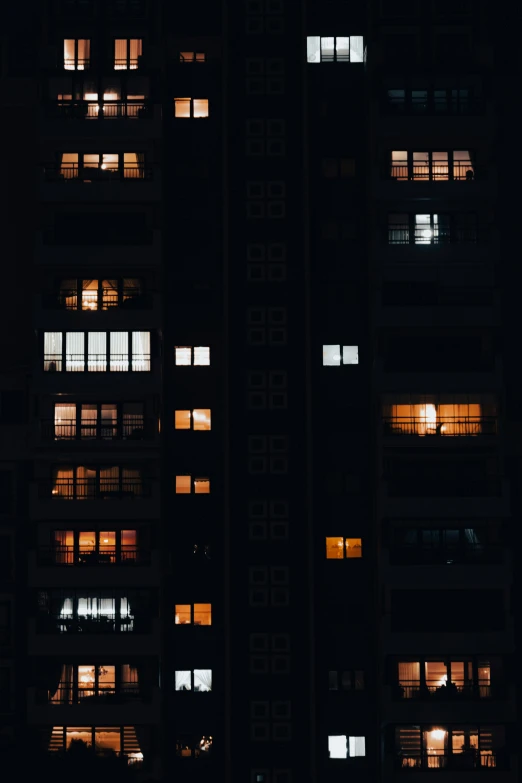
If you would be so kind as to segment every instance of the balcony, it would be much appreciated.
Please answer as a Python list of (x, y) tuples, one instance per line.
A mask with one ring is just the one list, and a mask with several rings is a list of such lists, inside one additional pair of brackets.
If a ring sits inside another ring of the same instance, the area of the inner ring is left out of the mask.
[(509, 759), (507, 753), (500, 751), (480, 751), (474, 752), (450, 753), (437, 753), (422, 755), (412, 754), (405, 752), (399, 752), (395, 760), (395, 771), (408, 772), (412, 770), (429, 770), (442, 769), (459, 771), (464, 770), (507, 770)]
[[(56, 449), (66, 450), (95, 451), (100, 450), (102, 442), (104, 448), (122, 448), (135, 449), (140, 444), (144, 446), (157, 446), (159, 436), (157, 419), (145, 418), (141, 414), (131, 415), (127, 414), (123, 420), (104, 420), (99, 418), (74, 420), (67, 420), (58, 422), (54, 419), (40, 420), (40, 427), (41, 445), (55, 444)], [(90, 488), (85, 488), (84, 496), (90, 496)], [(130, 491), (134, 491), (134, 487), (129, 487)], [(94, 487), (95, 497), (97, 491)]]
[(509, 516), (510, 500), (509, 482), (499, 477), (484, 477), (475, 479), (430, 475), (422, 476), (416, 475), (411, 477), (384, 476), (381, 484), (380, 503), (382, 517), (428, 518), (426, 519), (456, 517), (468, 518), (472, 517), (483, 518), (490, 516), (499, 517)]
[(36, 688), (28, 688), (28, 718), (30, 723), (61, 725), (86, 725), (99, 723), (103, 715), (103, 721), (112, 724), (126, 724), (160, 723), (160, 706), (159, 689), (134, 687), (130, 685), (121, 684), (117, 687), (104, 687), (97, 690), (89, 690), (60, 685), (52, 697), (49, 691)]
[(124, 547), (99, 551), (69, 546), (40, 546), (37, 551), (29, 551), (28, 574), (29, 584), (35, 587), (45, 584), (50, 588), (76, 587), (80, 582), (87, 588), (125, 584), (129, 580), (134, 587), (142, 585), (146, 587), (158, 584), (161, 565), (161, 552), (141, 547)]
[(158, 518), (160, 511), (160, 501), (159, 482), (146, 478), (121, 479), (116, 481), (95, 479), (58, 478), (38, 480), (32, 483), (30, 494), (30, 502), (31, 514), (34, 519), (67, 519), (73, 514), (75, 519), (129, 519)]
[(57, 203), (69, 202), (74, 203), (91, 203), (112, 200), (124, 203), (154, 201), (161, 198), (161, 184), (160, 169), (155, 166), (142, 164), (128, 165), (120, 169), (79, 167), (75, 165), (62, 165), (46, 164), (44, 168), (44, 180), (41, 187), (41, 194), (44, 202)]
[(452, 417), (443, 415), (432, 421), (428, 421), (426, 417), (383, 417), (382, 421), (384, 438), (407, 438), (410, 446), (412, 437), (416, 440), (423, 437), (423, 443), (433, 447), (433, 441), (444, 438), (446, 447), (449, 438), (462, 438), (491, 436), (497, 435), (498, 429), (498, 422), (496, 417), (478, 416), (470, 416)]
[(123, 326), (128, 329), (139, 330), (143, 322), (143, 317), (146, 313), (148, 329), (160, 328), (161, 299), (158, 291), (136, 291), (136, 289), (123, 289), (121, 296), (116, 292), (103, 290), (95, 307), (82, 306), (81, 298), (76, 290), (60, 289), (57, 293), (40, 294), (35, 297), (34, 313), (37, 326), (48, 331), (59, 331), (65, 328), (67, 331), (87, 329), (91, 326), (100, 331), (121, 330)]
[(381, 171), (381, 177), (377, 171), (373, 184), (380, 198), (393, 200), (399, 198), (415, 201), (435, 198), (454, 200), (462, 199), (468, 205), (475, 199), (481, 199), (485, 196), (494, 198), (496, 191), (496, 182), (491, 170), (477, 167), (469, 162), (455, 160), (451, 163), (418, 164), (407, 161), (394, 160)]
[(65, 134), (69, 137), (90, 137), (117, 138), (123, 135), (128, 138), (155, 138), (161, 136), (161, 106), (153, 104), (147, 99), (128, 101), (110, 101), (102, 102), (65, 100), (50, 101), (44, 105), (43, 126), (43, 135), (61, 137)]
[(59, 654), (63, 656), (98, 655), (110, 646), (111, 655), (151, 655), (158, 654), (160, 645), (160, 625), (157, 618), (152, 618), (150, 614), (131, 617), (108, 615), (93, 617), (65, 617), (43, 613), (28, 620), (28, 651), (30, 655), (48, 655), (55, 656)]

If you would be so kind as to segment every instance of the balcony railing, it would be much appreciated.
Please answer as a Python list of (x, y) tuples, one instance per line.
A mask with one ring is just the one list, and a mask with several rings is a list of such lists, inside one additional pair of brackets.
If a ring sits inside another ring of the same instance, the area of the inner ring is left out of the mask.
[(83, 167), (73, 163), (60, 164), (48, 164), (44, 165), (44, 177), (46, 182), (74, 182), (88, 184), (95, 182), (102, 183), (137, 181), (141, 182), (151, 180), (153, 176), (152, 167), (136, 163), (126, 163), (121, 167), (116, 166), (111, 168), (93, 167)]
[(144, 697), (143, 689), (139, 687), (137, 683), (124, 683), (117, 685), (113, 683), (104, 683), (103, 686), (94, 687), (79, 687), (73, 684), (69, 685), (59, 685), (55, 693), (41, 689), (36, 690), (36, 700), (38, 704), (49, 704), (55, 706), (59, 706), (83, 704), (121, 704), (131, 701), (142, 701)]
[(106, 549), (102, 551), (78, 549), (73, 546), (66, 546), (58, 547), (48, 546), (39, 548), (37, 561), (39, 566), (107, 566), (114, 565), (139, 566), (150, 564), (150, 552), (140, 547), (123, 546), (120, 548)]
[(459, 700), (490, 699), (492, 696), (491, 684), (487, 681), (483, 682), (479, 680), (477, 683), (452, 682), (444, 685), (428, 682), (420, 684), (420, 681), (403, 681), (394, 687), (394, 700)]
[(435, 421), (429, 421), (425, 418), (417, 417), (383, 417), (383, 427), (385, 436), (426, 436), (449, 437), (465, 437), (497, 434), (497, 417), (474, 416), (466, 417), (452, 417), (444, 416)]
[(430, 225), (429, 224), (412, 227), (406, 224), (394, 224), (389, 226), (388, 231), (388, 244), (393, 245), (407, 245), (411, 244), (420, 245), (463, 244), (478, 242), (478, 233), (476, 227), (467, 227), (450, 229), (448, 226), (438, 224)]
[(65, 353), (65, 364), (61, 354), (53, 353), (44, 355), (44, 372), (62, 372), (65, 365), (65, 372), (132, 372), (149, 372), (151, 368), (151, 354), (140, 353), (132, 356), (129, 361), (129, 353), (111, 353), (107, 359), (107, 353), (89, 353), (86, 359), (85, 353)]
[(64, 59), (64, 70), (73, 71), (79, 71), (88, 70), (90, 67), (90, 58), (66, 57)]
[(396, 760), (396, 768), (401, 771), (416, 769), (443, 769), (460, 770), (489, 769), (506, 769), (504, 758), (495, 751), (475, 751), (477, 752), (447, 753), (431, 752), (425, 755), (406, 753), (398, 753)]
[(499, 564), (503, 562), (504, 551), (501, 546), (468, 543), (464, 545), (450, 546), (446, 545), (434, 546), (428, 546), (414, 543), (397, 545), (391, 549), (390, 560), (392, 564), (405, 565), (440, 565), (463, 564)]
[(474, 169), (469, 163), (454, 161), (452, 165), (439, 163), (427, 164), (412, 164), (406, 161), (393, 161), (387, 175), (390, 179), (400, 181), (431, 181), (435, 182), (454, 181), (473, 181), (475, 176)]
[(149, 480), (136, 478), (113, 480), (102, 478), (84, 479), (60, 478), (54, 480), (44, 481), (39, 484), (39, 497), (43, 499), (50, 499), (58, 501), (69, 500), (113, 500), (147, 498), (151, 496), (151, 485)]
[(95, 120), (128, 119), (150, 119), (153, 115), (152, 105), (148, 100), (132, 101), (113, 101), (103, 102), (81, 101), (62, 101), (48, 102), (45, 109), (47, 118)]
[(151, 617), (139, 617), (110, 615), (82, 616), (74, 617), (48, 614), (50, 615), (39, 615), (37, 619), (37, 633), (54, 634), (68, 634), (73, 635), (82, 633), (91, 634), (147, 633), (151, 631)]
[(89, 293), (88, 306), (82, 306), (82, 292), (75, 289), (61, 289), (56, 294), (44, 295), (43, 300), (44, 309), (64, 309), (70, 311), (94, 312), (118, 309), (131, 310), (151, 309), (153, 305), (152, 291), (144, 292), (137, 288), (124, 288), (120, 291), (113, 288), (104, 288), (100, 292), (87, 289)]
[(63, 421), (58, 423), (54, 420), (42, 420), (41, 425), (42, 439), (46, 441), (79, 440), (85, 441), (90, 440), (104, 441), (125, 440), (138, 441), (153, 438), (157, 428), (153, 420), (146, 419), (141, 415), (126, 415), (122, 421), (101, 420), (96, 418), (90, 419), (83, 419), (79, 422), (72, 420)]

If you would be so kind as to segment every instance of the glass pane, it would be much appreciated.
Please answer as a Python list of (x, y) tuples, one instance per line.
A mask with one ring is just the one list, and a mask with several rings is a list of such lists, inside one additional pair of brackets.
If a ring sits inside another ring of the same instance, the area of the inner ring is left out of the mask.
[(334, 61), (334, 37), (321, 37), (321, 61)]
[(342, 364), (345, 365), (359, 364), (358, 346), (342, 346)]
[(362, 540), (359, 538), (347, 538), (345, 543), (346, 549), (346, 558), (362, 558)]
[(132, 370), (135, 372), (139, 372), (150, 371), (150, 332), (141, 331), (139, 332), (132, 332)]
[(174, 98), (174, 113), (176, 118), (190, 118), (190, 106), (191, 98)]
[(413, 179), (418, 180), (428, 180), (430, 177), (430, 170), (429, 165), (430, 157), (429, 152), (413, 152), (412, 159), (412, 167)]
[(193, 102), (194, 110), (193, 114), (194, 118), (205, 118), (209, 116), (209, 103), (208, 99), (197, 99), (195, 98)]
[(363, 63), (364, 59), (364, 41), (363, 36), (350, 36), (350, 62), (354, 63), (357, 62)]
[(82, 310), (96, 310), (98, 307), (98, 280), (82, 280)]
[(333, 759), (348, 758), (347, 738), (346, 735), (328, 736), (328, 744), (329, 758)]
[(75, 70), (75, 39), (64, 39), (64, 69), (69, 70)]
[(199, 604), (195, 603), (194, 606), (194, 625), (211, 625), (211, 604)]
[(365, 737), (355, 737), (349, 736), (349, 757), (356, 757), (365, 756)]
[(320, 36), (307, 36), (307, 62), (312, 63), (320, 63)]
[(349, 61), (350, 49), (350, 42), (348, 37), (337, 36), (336, 41), (336, 57), (337, 61)]
[(187, 475), (176, 475), (176, 494), (191, 494), (191, 477)]
[(175, 429), (188, 430), (191, 428), (191, 414), (190, 410), (175, 410)]
[(98, 407), (96, 404), (81, 404), (81, 439), (91, 439), (97, 437)]
[(128, 354), (129, 348), (129, 336), (127, 332), (110, 332), (110, 372), (121, 371), (127, 372), (129, 368)]
[(66, 732), (66, 747), (69, 748), (72, 741), (75, 740), (79, 740), (90, 746), (92, 745), (92, 729), (89, 727), (67, 727)]
[(85, 368), (85, 336), (83, 332), (66, 332), (66, 372), (82, 372)]
[(101, 372), (106, 370), (107, 366), (107, 336), (106, 332), (88, 332), (88, 371), (93, 372)]
[(196, 478), (194, 481), (194, 490), (195, 494), (210, 494), (210, 479)]
[(210, 692), (212, 689), (212, 669), (194, 669), (194, 692)]
[(338, 690), (338, 675), (337, 671), (329, 671), (328, 676), (329, 691), (330, 690)]
[(188, 691), (192, 690), (192, 681), (191, 670), (187, 671), (175, 671), (175, 691)]
[(192, 364), (192, 349), (189, 347), (175, 347), (175, 364), (184, 366)]
[(121, 751), (121, 734), (119, 726), (114, 728), (95, 729), (95, 743), (98, 751), (112, 751), (118, 755)]
[(449, 179), (449, 173), (448, 152), (432, 152), (432, 179), (436, 181), (445, 181)]
[(175, 624), (191, 624), (191, 605), (186, 605), (176, 604), (175, 607)]
[(192, 413), (193, 423), (193, 429), (196, 431), (209, 431), (211, 428), (211, 409), (194, 409)]
[(96, 533), (93, 531), (81, 531), (79, 534), (79, 549), (80, 553), (91, 553), (95, 551), (96, 545)]
[(99, 534), (99, 543), (100, 561), (114, 563), (116, 560), (116, 531), (101, 531)]
[(210, 365), (210, 348), (207, 346), (194, 346), (194, 366), (206, 366)]
[(447, 681), (447, 667), (445, 662), (440, 661), (436, 662), (425, 662), (425, 674), (426, 684), (429, 690), (434, 690), (446, 685)]
[(72, 403), (56, 403), (54, 411), (54, 435), (55, 439), (72, 439), (76, 437), (76, 404)]
[(326, 537), (326, 559), (344, 559), (344, 539), (341, 537)]
[(49, 372), (62, 370), (62, 332), (44, 332), (44, 371)]
[(341, 345), (323, 345), (323, 366), (341, 366)]

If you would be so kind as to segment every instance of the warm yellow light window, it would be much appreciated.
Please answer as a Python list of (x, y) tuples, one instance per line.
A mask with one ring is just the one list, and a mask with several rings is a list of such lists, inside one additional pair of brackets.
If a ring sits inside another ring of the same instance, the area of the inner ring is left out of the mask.
[(210, 494), (210, 480), (205, 478), (196, 478), (194, 481), (194, 490), (195, 494)]
[(194, 625), (211, 625), (211, 603), (207, 604), (194, 604)]
[(194, 118), (207, 118), (209, 115), (209, 103), (208, 99), (193, 99), (193, 114)]
[(346, 558), (362, 558), (362, 542), (360, 538), (347, 538), (345, 542), (345, 546)]
[(175, 624), (191, 624), (191, 604), (187, 605), (175, 605)]
[(326, 537), (326, 559), (344, 559), (344, 539), (340, 537)]
[(190, 118), (191, 114), (191, 98), (174, 98), (174, 112), (176, 118)]
[(176, 494), (190, 494), (191, 490), (191, 477), (186, 475), (176, 475)]
[(191, 428), (191, 410), (175, 410), (175, 428), (182, 430), (187, 430)]
[(93, 531), (81, 531), (79, 534), (79, 546), (80, 552), (85, 551), (94, 551), (96, 546), (96, 533)]
[(192, 414), (193, 418), (193, 429), (199, 431), (207, 431), (211, 429), (211, 409), (194, 409)]

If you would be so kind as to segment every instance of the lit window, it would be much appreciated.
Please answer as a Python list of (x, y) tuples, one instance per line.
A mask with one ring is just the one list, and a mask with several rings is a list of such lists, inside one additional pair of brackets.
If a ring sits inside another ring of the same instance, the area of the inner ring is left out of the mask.
[(358, 346), (323, 345), (323, 366), (334, 366), (359, 364)]
[(89, 68), (90, 64), (90, 39), (64, 39), (64, 70), (85, 70)]
[(326, 559), (341, 559), (362, 558), (362, 542), (360, 538), (326, 537)]
[(151, 370), (150, 353), (150, 332), (74, 332), (45, 332), (44, 337), (44, 371), (62, 371), (65, 366), (65, 372), (107, 372), (147, 372)]
[(207, 118), (209, 115), (209, 103), (208, 99), (198, 98), (174, 98), (174, 116), (177, 118)]
[(176, 475), (176, 494), (210, 494), (210, 480), (207, 478), (196, 478), (192, 479), (190, 475)]
[(186, 605), (176, 604), (175, 607), (175, 624), (190, 625), (192, 621), (191, 619), (192, 615), (192, 609), (191, 605)]
[(210, 348), (207, 346), (197, 346), (193, 347), (189, 346), (176, 346), (175, 351), (175, 364), (178, 366), (188, 366), (192, 365), (197, 366), (210, 366)]
[(329, 759), (345, 759), (347, 758), (365, 756), (365, 737), (348, 737), (345, 735), (329, 735), (328, 740)]
[(180, 62), (184, 63), (197, 62), (205, 62), (206, 56), (205, 58), (205, 53), (201, 52), (186, 51), (184, 52), (180, 52)]
[(138, 69), (139, 58), (142, 54), (142, 39), (116, 39), (114, 50), (114, 70), (121, 70)]
[(195, 603), (194, 606), (193, 618), (194, 625), (212, 625), (211, 607), (211, 603), (205, 604), (199, 604)]
[(335, 37), (307, 36), (307, 60), (309, 63), (332, 62), (355, 62), (362, 63), (364, 59), (364, 41), (362, 36), (339, 36)]
[(211, 428), (211, 409), (196, 409), (192, 410), (175, 410), (175, 428), (178, 429), (200, 431), (209, 431)]
[(208, 692), (212, 690), (212, 669), (194, 669), (193, 671), (189, 670), (175, 671), (175, 691), (181, 691)]

